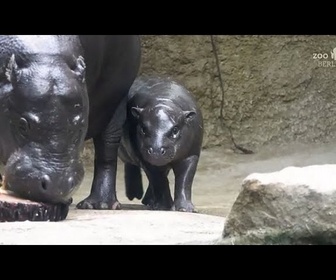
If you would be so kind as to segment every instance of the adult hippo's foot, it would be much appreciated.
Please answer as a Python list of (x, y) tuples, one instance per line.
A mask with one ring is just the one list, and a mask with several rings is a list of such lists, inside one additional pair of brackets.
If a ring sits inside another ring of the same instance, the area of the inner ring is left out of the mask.
[(191, 201), (183, 200), (179, 200), (175, 201), (171, 209), (171, 210), (176, 211), (185, 212), (189, 212), (198, 213), (198, 210), (196, 209)]
[(76, 207), (79, 209), (89, 209), (112, 210), (119, 210), (121, 209), (121, 205), (119, 201), (117, 200), (110, 202), (106, 201), (101, 201), (101, 199), (99, 198), (94, 198), (90, 196), (78, 203)]
[[(116, 162), (110, 160), (109, 163), (101, 164), (98, 157), (95, 161), (95, 166), (94, 177), (90, 195), (86, 198), (77, 204), (77, 209), (96, 209), (107, 210), (105, 209), (117, 210), (121, 209), (121, 205), (117, 199), (116, 194), (115, 188), (116, 172)], [(96, 153), (100, 151), (98, 144), (94, 141), (96, 147)], [(101, 153), (100, 156), (107, 155), (107, 151), (106, 153)]]

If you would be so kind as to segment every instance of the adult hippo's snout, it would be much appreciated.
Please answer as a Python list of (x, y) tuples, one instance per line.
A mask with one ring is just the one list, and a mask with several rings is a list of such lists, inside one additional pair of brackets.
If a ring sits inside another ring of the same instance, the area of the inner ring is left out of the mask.
[(57, 203), (67, 203), (76, 189), (77, 189), (82, 181), (84, 174), (84, 168), (82, 162), (78, 159), (72, 159), (55, 163), (49, 159), (48, 161), (34, 158), (25, 154), (15, 153), (9, 160), (5, 168), (6, 188), (12, 191), (20, 197), (40, 202)]

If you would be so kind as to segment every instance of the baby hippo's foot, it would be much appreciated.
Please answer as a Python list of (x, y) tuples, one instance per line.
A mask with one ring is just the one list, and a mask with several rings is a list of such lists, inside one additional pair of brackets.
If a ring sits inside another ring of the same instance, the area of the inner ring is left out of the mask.
[(156, 199), (152, 197), (151, 198), (147, 197), (147, 199), (143, 199), (142, 202), (144, 205), (148, 206), (150, 210), (170, 210), (173, 204), (172, 198), (170, 197), (164, 197), (164, 196), (159, 199)]
[(185, 200), (176, 200), (173, 205), (171, 209), (171, 210), (175, 211), (188, 212), (198, 213), (197, 209), (196, 209), (191, 201)]

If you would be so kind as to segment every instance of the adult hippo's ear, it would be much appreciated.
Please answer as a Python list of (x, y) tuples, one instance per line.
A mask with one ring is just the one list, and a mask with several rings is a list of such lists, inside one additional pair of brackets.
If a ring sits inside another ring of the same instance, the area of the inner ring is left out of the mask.
[(196, 112), (194, 111), (184, 111), (185, 120), (186, 122), (190, 122), (196, 115)]
[(73, 72), (80, 81), (84, 83), (85, 81), (85, 72), (86, 66), (84, 60), (85, 59), (81, 56), (79, 56), (76, 60), (75, 65), (75, 69), (72, 70)]
[(18, 67), (15, 57), (14, 53), (10, 58), (5, 70), (5, 75), (8, 81), (12, 83), (17, 83), (19, 80), (21, 76), (21, 72)]
[(132, 115), (137, 119), (139, 119), (141, 114), (144, 109), (142, 108), (136, 107), (132, 107), (131, 110)]

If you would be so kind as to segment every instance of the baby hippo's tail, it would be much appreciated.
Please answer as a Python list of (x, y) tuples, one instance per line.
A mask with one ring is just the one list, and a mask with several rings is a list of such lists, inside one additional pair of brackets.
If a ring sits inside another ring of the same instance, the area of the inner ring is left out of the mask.
[(143, 189), (141, 171), (140, 167), (127, 163), (126, 162), (124, 166), (125, 170), (124, 169), (125, 177), (125, 181), (126, 195), (129, 200), (133, 200), (134, 198), (141, 199), (143, 195)]

